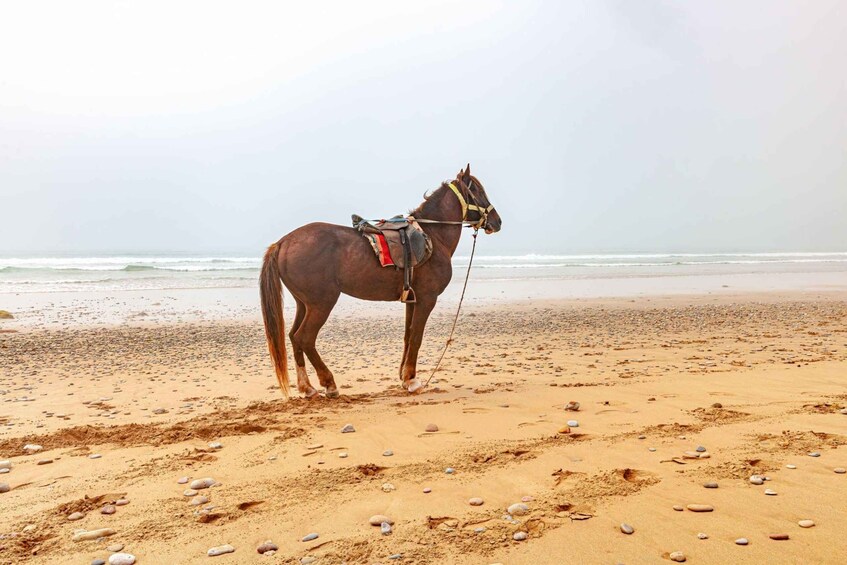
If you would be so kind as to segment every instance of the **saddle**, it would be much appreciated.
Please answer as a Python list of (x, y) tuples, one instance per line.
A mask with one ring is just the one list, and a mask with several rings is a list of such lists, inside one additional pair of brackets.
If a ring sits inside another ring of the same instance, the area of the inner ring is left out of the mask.
[(352, 219), (353, 225), (371, 245), (382, 267), (393, 267), (404, 271), (404, 286), (400, 301), (406, 303), (416, 303), (416, 298), (411, 285), (414, 267), (425, 263), (430, 257), (432, 253), (432, 242), (413, 217), (396, 216), (386, 220), (367, 220), (358, 215), (353, 214)]

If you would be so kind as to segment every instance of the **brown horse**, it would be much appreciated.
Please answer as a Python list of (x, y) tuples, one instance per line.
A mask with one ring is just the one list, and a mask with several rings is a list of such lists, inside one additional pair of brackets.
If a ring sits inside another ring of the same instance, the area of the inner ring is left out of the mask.
[[(260, 294), (267, 341), (278, 380), (287, 398), (289, 390), (280, 279), (296, 300), (296, 314), (289, 335), (297, 368), (297, 389), (308, 398), (318, 393), (311, 385), (306, 372), (304, 354), (315, 368), (320, 383), (329, 398), (337, 397), (338, 393), (334, 378), (315, 348), (316, 339), (341, 293), (365, 300), (382, 301), (400, 300), (404, 285), (403, 271), (380, 266), (369, 243), (354, 228), (324, 223), (312, 223), (294, 230), (269, 247), (265, 254), (260, 277)], [(404, 351), (400, 369), (400, 377), (406, 390), (413, 394), (423, 387), (416, 377), (416, 362), (426, 323), (439, 297), (452, 278), (451, 258), (458, 245), (463, 224), (492, 233), (501, 230), (501, 218), (489, 201), (482, 184), (471, 174), (469, 165), (451, 182), (445, 182), (410, 213), (420, 224), (433, 243), (433, 251), (429, 260), (414, 269), (415, 304), (406, 304)]]

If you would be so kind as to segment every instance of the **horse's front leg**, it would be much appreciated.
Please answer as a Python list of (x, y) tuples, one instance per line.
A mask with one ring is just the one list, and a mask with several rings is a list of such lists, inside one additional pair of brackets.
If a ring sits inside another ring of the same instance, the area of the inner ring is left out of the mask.
[(417, 392), (424, 386), (416, 376), (416, 366), (419, 349), (421, 345), (426, 324), (429, 316), (435, 305), (435, 299), (423, 299), (419, 297), (418, 301), (415, 305), (412, 315), (411, 325), (409, 331), (409, 341), (402, 371), (403, 386), (408, 392), (413, 393)]
[(401, 363), (399, 369), (399, 374), (402, 381), (403, 376), (403, 369), (408, 353), (410, 333), (412, 319), (414, 311), (415, 303), (408, 303), (407, 302), (405, 312), (404, 348)]

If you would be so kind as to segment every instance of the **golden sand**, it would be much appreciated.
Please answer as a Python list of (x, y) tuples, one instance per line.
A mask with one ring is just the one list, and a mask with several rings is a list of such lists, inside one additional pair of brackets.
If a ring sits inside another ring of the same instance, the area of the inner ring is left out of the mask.
[[(12, 471), (0, 477), (12, 490), (0, 496), (0, 563), (88, 563), (116, 543), (145, 563), (206, 563), (208, 548), (230, 543), (237, 551), (215, 558), (215, 563), (295, 563), (309, 555), (320, 563), (661, 563), (678, 550), (692, 563), (836, 563), (847, 554), (847, 475), (833, 472), (847, 462), (847, 354), (847, 304), (840, 295), (816, 300), (742, 298), (715, 303), (689, 299), (525, 304), (470, 308), (462, 319), (455, 344), (428, 392), (408, 397), (396, 376), (402, 343), (400, 315), (374, 332), (373, 320), (350, 317), (330, 321), (318, 342), (342, 392), (340, 400), (282, 400), (268, 360), (261, 326), (254, 321), (26, 331), (0, 334), (0, 460), (11, 459)], [(452, 314), (442, 310), (428, 330), (420, 372), (435, 359)], [(192, 507), (178, 478), (212, 477), (221, 484), (201, 491), (211, 502)], [(101, 541), (71, 541), (76, 529), (113, 528), (117, 533)], [(367, 521), (378, 513), (394, 521), (392, 534), (385, 536)], [(100, 514), (101, 506), (124, 496), (130, 502), (111, 515)], [(506, 508), (524, 499), (530, 512), (505, 520)], [(255, 548), (268, 539), (280, 546), (275, 556), (260, 556)], [(674, 511), (690, 504), (711, 504), (713, 512)], [(771, 478), (759, 487), (748, 480), (754, 473)], [(26, 455), (24, 444), (39, 444), (44, 450)], [(579, 412), (564, 411), (569, 400), (581, 403)], [(696, 458), (698, 445), (707, 448), (708, 458)], [(621, 522), (633, 526), (633, 535), (621, 533)], [(73, 511), (86, 514), (80, 521), (67, 521)], [(299, 541), (312, 531), (320, 536), (311, 542)], [(802, 519), (814, 520), (814, 528), (800, 528)], [(527, 533), (526, 541), (513, 541), (516, 531)], [(773, 534), (789, 534), (789, 540), (770, 540)], [(355, 433), (339, 433), (350, 422)]]

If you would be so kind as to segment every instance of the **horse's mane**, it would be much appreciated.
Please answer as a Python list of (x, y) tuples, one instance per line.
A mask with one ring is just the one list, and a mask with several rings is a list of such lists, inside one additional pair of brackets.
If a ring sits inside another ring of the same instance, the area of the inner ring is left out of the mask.
[(433, 197), (446, 189), (448, 181), (443, 181), (439, 187), (433, 190), (424, 193), (423, 198), (423, 202), (417, 207), (413, 209), (409, 210), (408, 216), (409, 215), (417, 217), (423, 210), (426, 205), (430, 200)]

